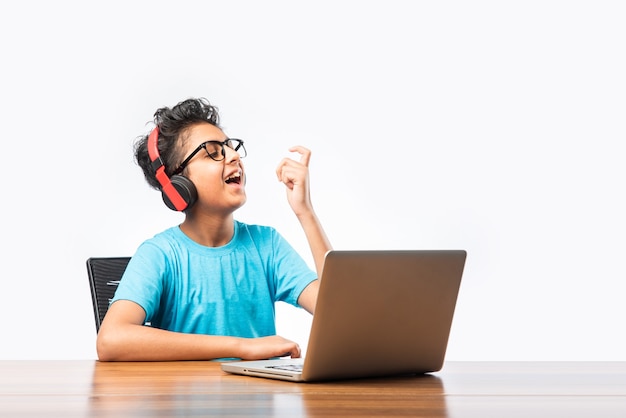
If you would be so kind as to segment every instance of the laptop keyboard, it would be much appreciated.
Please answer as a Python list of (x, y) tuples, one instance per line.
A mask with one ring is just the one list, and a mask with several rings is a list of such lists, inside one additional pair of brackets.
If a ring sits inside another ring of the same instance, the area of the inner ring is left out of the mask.
[(301, 372), (303, 367), (303, 364), (286, 364), (284, 365), (267, 366), (267, 368), (274, 369), (283, 370), (293, 372)]

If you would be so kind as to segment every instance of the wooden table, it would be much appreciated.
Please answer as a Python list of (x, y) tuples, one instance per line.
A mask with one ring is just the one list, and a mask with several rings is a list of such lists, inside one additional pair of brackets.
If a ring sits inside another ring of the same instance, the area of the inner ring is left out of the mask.
[(215, 362), (104, 363), (95, 361), (0, 361), (0, 417), (124, 417), (193, 417), (216, 416), (242, 417), (259, 416), (311, 417), (315, 416), (358, 417), (378, 416), (449, 417), (626, 417), (626, 362), (447, 362), (441, 372), (425, 376), (370, 379), (320, 383), (294, 383), (224, 374)]

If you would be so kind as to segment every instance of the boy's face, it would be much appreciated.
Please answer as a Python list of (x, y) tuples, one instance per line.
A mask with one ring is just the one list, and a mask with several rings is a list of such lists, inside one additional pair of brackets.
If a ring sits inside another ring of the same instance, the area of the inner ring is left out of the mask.
[[(215, 211), (226, 213), (231, 213), (243, 205), (246, 201), (244, 174), (244, 168), (239, 154), (231, 148), (224, 146), (225, 158), (220, 161), (215, 161), (203, 150), (197, 153), (188, 163), (186, 169), (186, 175), (194, 184), (198, 192), (198, 200), (194, 207), (198, 207), (204, 210)], [(190, 128), (187, 133), (188, 137), (184, 146), (183, 153), (185, 157), (192, 153), (199, 145), (209, 140), (224, 141), (227, 137), (222, 130), (208, 123), (200, 123)]]

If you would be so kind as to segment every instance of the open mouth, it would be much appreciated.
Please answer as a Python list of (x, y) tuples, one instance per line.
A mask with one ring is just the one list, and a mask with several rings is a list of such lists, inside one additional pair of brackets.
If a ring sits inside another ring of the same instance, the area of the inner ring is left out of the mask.
[(237, 172), (225, 179), (226, 184), (241, 184), (241, 173), (239, 172)]

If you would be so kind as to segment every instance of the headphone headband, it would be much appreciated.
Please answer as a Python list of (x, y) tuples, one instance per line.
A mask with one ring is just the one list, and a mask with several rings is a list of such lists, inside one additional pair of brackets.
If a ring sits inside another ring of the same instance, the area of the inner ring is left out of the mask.
[[(157, 125), (149, 135), (147, 147), (149, 155), (156, 178), (160, 185), (164, 201), (169, 208), (178, 211), (182, 211), (186, 209), (195, 202), (195, 188), (189, 179), (182, 176), (174, 176), (171, 180), (167, 175), (165, 171), (165, 166), (158, 150), (158, 143), (159, 129)], [(186, 200), (181, 194), (182, 191), (187, 195)]]

